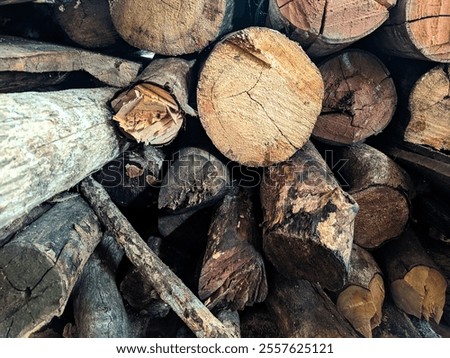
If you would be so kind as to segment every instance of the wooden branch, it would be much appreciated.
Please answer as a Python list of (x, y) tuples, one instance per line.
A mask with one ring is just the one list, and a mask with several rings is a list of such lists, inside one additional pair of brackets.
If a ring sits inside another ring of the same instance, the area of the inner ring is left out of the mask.
[(308, 279), (312, 282), (319, 282), (322, 286), (332, 290), (338, 290), (344, 285), (347, 278), (353, 237), (353, 225), (358, 206), (351, 196), (342, 190), (323, 159), (312, 144), (309, 142), (288, 161), (268, 168), (265, 173), (261, 187), (261, 199), (264, 217), (263, 230), (263, 246), (266, 256), (282, 274), (288, 277)]
[(323, 62), (319, 67), (325, 83), (325, 96), (321, 115), (319, 116), (313, 131), (314, 138), (334, 144), (351, 144), (362, 141), (370, 136), (379, 134), (390, 122), (395, 112), (397, 101), (395, 86), (388, 70), (378, 58), (367, 52), (359, 50), (348, 50)]
[(17, 71), (34, 73), (59, 72), (85, 71), (106, 84), (111, 86), (122, 87), (129, 85), (136, 76), (141, 66), (137, 63), (118, 58), (81, 50), (74, 48), (7, 36), (2, 35), (0, 38), (0, 71)]
[(57, 204), (28, 227), (0, 249), (0, 284), (2, 295), (2, 309), (0, 313), (0, 337), (26, 337), (46, 324), (54, 317), (62, 314), (73, 288), (85, 265), (101, 238), (100, 226), (94, 213), (80, 197), (76, 197)]
[(111, 120), (111, 114), (106, 104), (113, 94), (115, 89), (107, 88), (77, 89), (54, 92), (39, 93), (35, 92), (23, 93), (0, 94), (0, 150), (2, 154), (0, 178), (1, 185), (0, 189), (1, 205), (4, 209), (0, 211), (0, 227), (4, 227), (36, 206), (55, 195), (75, 185), (90, 173), (98, 169), (114, 158), (123, 150)]
[(197, 90), (197, 105), (202, 124), (215, 146), (228, 158), (248, 166), (257, 167), (266, 166), (286, 160), (305, 144), (309, 138), (320, 111), (323, 98), (323, 81), (317, 68), (298, 45), (276, 31), (267, 28), (251, 27), (228, 35), (215, 46), (202, 69)]
[(148, 247), (113, 203), (104, 189), (90, 177), (82, 182), (80, 187), (83, 194), (88, 200), (103, 224), (110, 229), (132, 263), (139, 269), (141, 273), (155, 289), (162, 299), (171, 306), (174, 311), (198, 337), (233, 337), (230, 333), (193, 294), (183, 283)]

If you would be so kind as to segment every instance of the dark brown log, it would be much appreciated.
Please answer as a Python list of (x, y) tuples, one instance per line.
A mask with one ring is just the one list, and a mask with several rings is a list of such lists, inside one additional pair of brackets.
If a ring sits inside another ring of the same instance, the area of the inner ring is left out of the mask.
[(362, 141), (370, 136), (379, 134), (390, 122), (396, 109), (397, 97), (394, 84), (389, 72), (382, 62), (376, 57), (367, 52), (359, 50), (349, 50), (332, 57), (321, 64), (319, 68), (324, 80), (325, 90), (322, 112), (317, 121), (313, 131), (313, 136), (323, 141), (335, 144), (351, 144)]
[(46, 324), (54, 317), (62, 314), (73, 288), (85, 265), (101, 238), (100, 226), (94, 213), (80, 197), (75, 197), (57, 204), (28, 227), (0, 249), (0, 297), (2, 304), (0, 315), (0, 336), (5, 337), (26, 337)]
[(255, 303), (264, 301), (267, 295), (267, 281), (263, 259), (257, 249), (261, 244), (262, 238), (254, 216), (254, 206), (251, 200), (250, 193), (242, 189), (234, 188), (224, 199), (212, 218), (208, 236), (208, 241), (199, 279), (199, 296), (210, 309), (217, 307), (221, 309), (242, 310), (247, 306), (251, 306)]
[(182, 282), (153, 252), (136, 232), (128, 221), (111, 201), (107, 193), (99, 184), (89, 177), (81, 183), (81, 191), (88, 200), (102, 223), (112, 232), (130, 260), (140, 271), (143, 277), (152, 285), (163, 300), (171, 306), (174, 311), (198, 337), (232, 337), (231, 333), (225, 328)]
[(280, 331), (281, 337), (290, 338), (332, 338), (357, 337), (357, 334), (341, 314), (337, 311), (336, 307), (318, 284), (314, 284), (304, 280), (300, 280), (290, 281), (278, 274), (273, 276), (269, 282), (270, 291), (266, 302)]
[(81, 50), (74, 48), (7, 36), (0, 36), (0, 71), (14, 71), (35, 73), (58, 72), (85, 71), (102, 82), (108, 85), (118, 87), (123, 87), (129, 85), (136, 76), (141, 66), (137, 63), (122, 59), (86, 51)]
[(269, 0), (268, 24), (276, 30), (284, 30), (291, 39), (299, 42), (309, 55), (314, 57), (323, 56), (336, 52), (348, 46), (354, 42), (366, 36), (378, 28), (389, 16), (389, 9), (396, 4), (396, 0), (384, 0), (378, 1), (367, 0), (351, 1), (329, 0), (304, 1), (300, 0)]
[(264, 236), (263, 249), (268, 258), (281, 273), (287, 277), (308, 279), (312, 282), (319, 282), (323, 287), (333, 290), (339, 290), (346, 282), (353, 239), (353, 226), (358, 207), (353, 198), (342, 190), (325, 162), (312, 144), (309, 142), (288, 161), (268, 168), (265, 173), (261, 188), (261, 199), (264, 215)]
[(354, 242), (363, 248), (370, 249), (376, 248), (386, 241), (399, 236), (404, 231), (410, 215), (410, 204), (408, 196), (410, 184), (405, 172), (383, 153), (365, 144), (360, 144), (340, 150), (338, 157), (348, 161), (340, 171), (348, 191), (358, 203), (360, 210), (355, 220), (355, 229)]
[(197, 90), (197, 104), (202, 125), (216, 147), (228, 158), (248, 166), (257, 167), (266, 166), (286, 160), (305, 144), (309, 138), (320, 111), (323, 98), (323, 81), (317, 68), (298, 45), (276, 31), (259, 27), (251, 27), (228, 35), (214, 47), (202, 69)]
[(265, 305), (259, 305), (248, 308), (242, 312), (241, 317), (241, 336), (244, 338), (281, 338), (280, 333), (276, 324), (273, 317), (268, 310)]
[(384, 301), (385, 293), (384, 284), (381, 271), (375, 261), (371, 254), (359, 246), (354, 244), (352, 249), (352, 253), (350, 259), (350, 268), (348, 280), (343, 290), (339, 293), (336, 304), (338, 310), (352, 325), (355, 330), (367, 338), (372, 337), (372, 330), (381, 323), (382, 315), (382, 306)]
[(374, 41), (384, 51), (390, 55), (413, 58), (422, 59), (439, 62), (450, 62), (450, 5), (447, 1), (435, 0), (429, 0), (425, 2), (412, 0), (397, 0), (397, 6), (392, 9), (390, 13), (389, 20), (380, 28)]
[(419, 242), (417, 237), (410, 228), (399, 238), (383, 246), (379, 255), (389, 282), (391, 295), (396, 305), (406, 313), (414, 316), (420, 319), (423, 318), (427, 321), (431, 319), (438, 323), (442, 317), (445, 300), (445, 294), (447, 287), (447, 282), (436, 265), (427, 254)]
[(110, 1), (110, 10), (114, 26), (123, 39), (133, 46), (160, 54), (173, 56), (197, 52), (208, 46), (212, 42), (223, 34), (228, 32), (232, 29), (233, 13), (236, 1), (230, 0), (224, 0), (212, 2), (205, 0), (173, 0), (166, 2), (139, 0), (124, 0), (122, 1)]
[(64, 81), (67, 77), (68, 73), (60, 72), (34, 73), (22, 72), (5, 71), (7, 72), (0, 72), (0, 93), (19, 92), (29, 91), (48, 90)]
[(123, 251), (118, 245), (113, 237), (106, 233), (102, 240), (86, 264), (74, 290), (72, 297), (76, 332), (75, 337), (88, 338), (127, 338), (130, 334), (128, 319), (122, 299), (116, 284), (116, 270), (123, 256)]
[(139, 142), (155, 145), (168, 144), (173, 140), (183, 125), (185, 118), (185, 114), (196, 117), (196, 111), (189, 104), (190, 97), (191, 69), (195, 62), (176, 58), (154, 60), (137, 78), (134, 86), (119, 94), (111, 103), (116, 114), (112, 117), (117, 121), (124, 132)]

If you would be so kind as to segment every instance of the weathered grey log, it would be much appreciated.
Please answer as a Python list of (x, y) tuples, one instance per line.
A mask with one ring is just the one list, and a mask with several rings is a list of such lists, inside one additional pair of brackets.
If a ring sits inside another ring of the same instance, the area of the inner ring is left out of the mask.
[(26, 337), (46, 324), (55, 316), (61, 315), (74, 286), (90, 256), (101, 239), (100, 226), (94, 213), (80, 197), (75, 197), (56, 205), (0, 249), (0, 300), (2, 304), (0, 312), (0, 337)]
[(73, 308), (76, 331), (76, 337), (89, 338), (126, 338), (130, 336), (128, 320), (124, 305), (116, 283), (116, 270), (124, 254), (123, 251), (112, 236), (105, 234), (102, 240), (91, 257), (88, 261), (75, 288), (72, 296), (73, 300)]
[(0, 94), (0, 165), (2, 169), (0, 173), (0, 227), (4, 227), (36, 206), (55, 195), (75, 185), (90, 173), (98, 169), (118, 155), (122, 150), (119, 139), (112, 124), (110, 112), (106, 104), (113, 94), (115, 89), (107, 88), (77, 89), (53, 92), (39, 93), (35, 92)]
[(112, 232), (130, 260), (140, 271), (142, 275), (152, 285), (163, 300), (171, 306), (174, 311), (198, 337), (233, 337), (233, 332), (231, 332), (219, 321), (212, 314), (201, 302), (165, 264), (153, 252), (136, 232), (128, 221), (111, 201), (107, 193), (102, 186), (89, 177), (81, 182), (81, 190), (104, 225)]

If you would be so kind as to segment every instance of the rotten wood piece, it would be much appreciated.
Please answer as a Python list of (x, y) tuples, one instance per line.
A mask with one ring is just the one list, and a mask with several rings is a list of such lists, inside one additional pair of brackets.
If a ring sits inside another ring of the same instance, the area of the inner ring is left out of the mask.
[(382, 308), (385, 296), (384, 284), (381, 271), (371, 254), (359, 246), (354, 244), (352, 250), (350, 261), (350, 267), (348, 280), (343, 290), (339, 293), (336, 304), (338, 311), (351, 323), (355, 330), (367, 338), (372, 338), (372, 330), (380, 324), (382, 319)]
[(357, 202), (360, 208), (355, 220), (354, 242), (365, 249), (375, 249), (385, 242), (402, 234), (408, 222), (410, 214), (410, 204), (409, 199), (410, 183), (406, 173), (393, 161), (384, 154), (376, 149), (365, 144), (358, 144), (338, 151), (338, 158), (348, 161), (342, 167), (339, 173), (344, 181), (343, 185)]
[(228, 35), (215, 46), (201, 70), (197, 93), (198, 110), (202, 125), (216, 147), (229, 159), (251, 167), (268, 166), (288, 159), (305, 144), (311, 134), (321, 108), (323, 97), (323, 81), (317, 68), (299, 46), (278, 32), (268, 28), (252, 27)]
[(0, 337), (26, 337), (38, 330), (50, 321), (54, 317), (62, 314), (73, 288), (90, 256), (101, 239), (100, 225), (94, 213), (81, 198), (78, 196), (57, 204), (0, 249), (0, 297), (2, 304), (2, 308), (0, 312)]
[(0, 71), (14, 71), (34, 73), (59, 72), (85, 71), (105, 84), (116, 87), (124, 87), (130, 84), (134, 80), (140, 69), (141, 65), (131, 61), (64, 46), (40, 42), (21, 38), (1, 35), (0, 38)]
[(207, 244), (199, 279), (199, 296), (210, 309), (217, 307), (221, 309), (242, 310), (247, 306), (251, 306), (255, 303), (264, 301), (267, 295), (267, 281), (263, 259), (257, 248), (261, 246), (262, 238), (254, 216), (254, 206), (249, 192), (236, 187), (224, 199), (213, 215), (209, 231)]
[(91, 205), (102, 223), (113, 233), (117, 241), (123, 248), (127, 257), (137, 267), (144, 278), (151, 284), (162, 299), (171, 306), (174, 311), (198, 337), (233, 337), (232, 333), (219, 321), (211, 313), (201, 302), (183, 283), (159, 258), (146, 244), (119, 210), (111, 201), (107, 193), (99, 183), (88, 177), (81, 184), (80, 189)]
[(267, 257), (282, 274), (288, 277), (318, 282), (324, 287), (333, 290), (341, 289), (347, 280), (353, 237), (354, 221), (359, 207), (351, 196), (342, 190), (328, 167), (312, 143), (308, 143), (294, 155), (289, 161), (267, 168), (261, 186), (261, 199), (264, 217), (263, 228), (263, 248)]
[(281, 31), (285, 31), (290, 38), (300, 43), (309, 55), (315, 57), (325, 56), (338, 51), (373, 32), (388, 19), (389, 9), (395, 5), (398, 0), (353, 0), (349, 1), (333, 0), (317, 0), (313, 1), (293, 0), (270, 0), (267, 21), (270, 27)]
[(135, 81), (135, 85), (119, 94), (111, 103), (113, 109), (115, 113), (113, 119), (117, 121), (124, 132), (139, 142), (155, 145), (169, 144), (175, 137), (183, 126), (185, 115), (196, 116), (196, 111), (189, 104), (189, 95), (191, 83), (191, 68), (195, 62), (176, 58), (156, 59), (143, 71)]
[(325, 95), (321, 114), (318, 118), (313, 131), (313, 137), (332, 144), (345, 145), (360, 142), (373, 135), (377, 135), (386, 127), (393, 117), (397, 103), (397, 96), (395, 86), (388, 70), (380, 60), (370, 53), (359, 50), (348, 50), (323, 62), (319, 67), (325, 86)]

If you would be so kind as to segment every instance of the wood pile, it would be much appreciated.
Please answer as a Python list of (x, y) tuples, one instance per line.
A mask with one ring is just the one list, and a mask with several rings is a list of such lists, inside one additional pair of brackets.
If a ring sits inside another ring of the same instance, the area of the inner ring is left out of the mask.
[(140, 0), (0, 0), (0, 271), (0, 337), (447, 337), (450, 315), (450, 1), (375, 0), (343, 1), (232, 0), (144, 1)]

